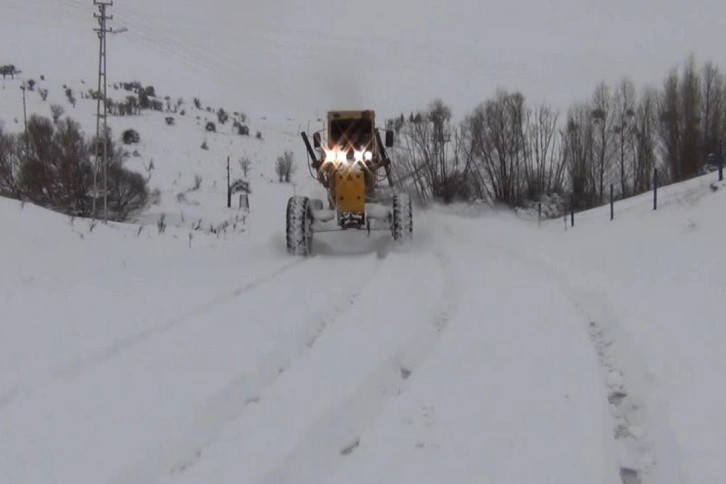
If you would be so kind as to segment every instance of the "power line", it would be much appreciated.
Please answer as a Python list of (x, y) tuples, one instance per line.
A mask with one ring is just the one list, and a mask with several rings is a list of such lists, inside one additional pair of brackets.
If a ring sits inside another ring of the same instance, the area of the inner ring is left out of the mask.
[[(113, 0), (104, 1), (94, 0), (94, 5), (99, 8), (99, 13), (94, 13), (94, 17), (99, 21), (99, 28), (92, 29), (99, 35), (99, 58), (97, 104), (96, 143), (94, 175), (93, 217), (96, 218), (96, 202), (99, 195), (98, 182), (100, 143), (103, 143), (102, 154), (103, 180), (104, 224), (108, 221), (108, 206), (107, 195), (108, 191), (107, 174), (108, 155), (107, 136), (107, 108), (106, 104), (107, 94), (107, 73), (106, 66), (107, 62), (106, 39), (106, 34), (113, 31), (107, 27), (107, 22), (114, 17), (107, 14), (107, 7), (113, 6)], [(103, 126), (103, 131), (101, 134), (101, 126)]]

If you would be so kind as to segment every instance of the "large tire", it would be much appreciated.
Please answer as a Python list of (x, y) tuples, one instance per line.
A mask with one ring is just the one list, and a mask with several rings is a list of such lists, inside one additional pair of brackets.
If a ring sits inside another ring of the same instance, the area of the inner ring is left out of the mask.
[(413, 235), (413, 215), (411, 199), (407, 194), (397, 194), (393, 196), (392, 219), (392, 233), (394, 240), (401, 241), (407, 241), (412, 239)]
[(290, 254), (307, 256), (312, 253), (312, 240), (313, 236), (311, 203), (309, 197), (293, 196), (288, 200), (286, 220), (286, 227), (287, 249)]

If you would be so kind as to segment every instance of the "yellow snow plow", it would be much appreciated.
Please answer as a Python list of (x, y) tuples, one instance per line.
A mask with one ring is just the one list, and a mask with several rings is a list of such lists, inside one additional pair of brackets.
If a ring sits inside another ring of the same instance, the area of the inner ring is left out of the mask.
[[(288, 200), (286, 221), (287, 247), (290, 254), (311, 255), (313, 233), (355, 229), (368, 231), (379, 230), (390, 231), (393, 238), (400, 241), (411, 239), (413, 234), (412, 205), (408, 195), (395, 190), (391, 174), (391, 162), (385, 149), (393, 147), (394, 133), (390, 130), (385, 130), (385, 144), (381, 138), (380, 131), (375, 125), (375, 113), (371, 110), (328, 111), (327, 118), (327, 129), (313, 133), (312, 145), (306, 132), (301, 133), (310, 158), (311, 175), (326, 189), (327, 200), (311, 199), (306, 196), (293, 196)], [(325, 140), (321, 137), (324, 130), (327, 135)], [(381, 186), (386, 180), (389, 186)]]

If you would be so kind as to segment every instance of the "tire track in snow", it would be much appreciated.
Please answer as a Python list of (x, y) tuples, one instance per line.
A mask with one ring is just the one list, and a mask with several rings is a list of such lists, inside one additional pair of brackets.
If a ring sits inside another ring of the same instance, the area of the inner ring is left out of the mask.
[[(649, 476), (657, 471), (661, 474), (665, 472), (662, 468), (664, 464), (656, 461), (655, 454), (655, 443), (650, 436), (653, 430), (652, 425), (648, 423), (654, 415), (646, 415), (643, 398), (635, 393), (633, 388), (628, 387), (627, 382), (632, 380), (631, 372), (645, 374), (641, 364), (627, 363), (619, 355), (628, 355), (631, 360), (636, 356), (627, 349), (628, 344), (626, 336), (616, 337), (613, 332), (617, 327), (617, 320), (605, 295), (590, 289), (573, 285), (567, 275), (550, 266), (548, 262), (529, 255), (520, 253), (508, 247), (485, 242), (486, 246), (493, 250), (506, 254), (513, 259), (553, 279), (568, 300), (587, 323), (587, 329), (590, 340), (597, 354), (603, 380), (608, 390), (608, 406), (612, 421), (613, 435), (618, 451), (619, 473), (623, 484), (642, 484), (649, 481)], [(672, 468), (666, 472), (672, 476), (681, 475), (675, 462), (665, 464)], [(676, 448), (674, 437), (667, 435), (668, 442), (659, 442), (659, 445), (667, 445)], [(660, 425), (666, 425), (661, 420)]]
[[(589, 324), (589, 332), (591, 340), (597, 350), (601, 368), (605, 373), (605, 381), (609, 391), (608, 399), (611, 415), (615, 422), (614, 437), (621, 447), (619, 454), (620, 460), (620, 474), (623, 484), (642, 484), (641, 476), (642, 472), (654, 464), (651, 457), (652, 447), (644, 438), (644, 418), (641, 407), (637, 403), (632, 401), (623, 379), (624, 373), (615, 362), (611, 350), (613, 340), (599, 323), (592, 320)], [(640, 459), (634, 458), (641, 455)]]
[(86, 370), (110, 360), (125, 353), (137, 345), (185, 324), (218, 306), (245, 295), (284, 274), (306, 261), (304, 258), (284, 265), (262, 276), (257, 277), (243, 285), (231, 291), (222, 294), (180, 315), (168, 320), (162, 324), (151, 327), (118, 339), (106, 347), (87, 355), (76, 359), (51, 372), (47, 377), (38, 379), (34, 382), (17, 384), (7, 393), (0, 395), (0, 412), (22, 395), (32, 395), (34, 388), (53, 380), (58, 381), (79, 376)]
[(15, 385), (5, 392), (0, 395), (0, 410), (1, 410), (11, 403), (19, 394), (21, 389), (21, 385)]
[(63, 379), (75, 377), (86, 369), (104, 362), (124, 353), (138, 344), (192, 321), (197, 317), (211, 310), (220, 305), (227, 303), (244, 295), (270, 282), (304, 262), (306, 260), (297, 260), (291, 263), (286, 264), (231, 291), (221, 294), (181, 315), (172, 318), (161, 324), (146, 329), (117, 340), (109, 346), (90, 355), (77, 359), (53, 372), (52, 376), (57, 379)]
[[(299, 445), (292, 449), (260, 482), (266, 484), (286, 482), (305, 482), (316, 483), (323, 482), (346, 457), (355, 451), (360, 442), (361, 433), (375, 421), (384, 409), (388, 401), (402, 392), (406, 382), (416, 371), (433, 350), (441, 333), (455, 316), (459, 303), (459, 288), (451, 260), (440, 251), (435, 256), (440, 266), (444, 284), (442, 293), (431, 316), (413, 335), (366, 377), (352, 394), (343, 402), (316, 422), (310, 429)], [(315, 475), (305, 475), (313, 468)]]
[(188, 322), (221, 304), (227, 303), (248, 293), (272, 281), (305, 261), (301, 259), (284, 265), (271, 272), (256, 278), (233, 290), (217, 296), (209, 301), (163, 323), (118, 339), (108, 346), (83, 357), (74, 360), (58, 369), (54, 370), (44, 379), (42, 378), (34, 382), (17, 384), (9, 391), (0, 396), (0, 412), (23, 394), (27, 395), (32, 394), (34, 388), (40, 386), (48, 381), (68, 379), (80, 375), (83, 371), (123, 354), (135, 346), (154, 337), (167, 332)]
[(338, 303), (321, 308), (310, 316), (295, 337), (296, 345), (291, 354), (281, 350), (267, 354), (261, 370), (252, 375), (242, 374), (230, 381), (226, 387), (208, 398), (206, 403), (197, 412), (190, 425), (182, 425), (179, 434), (172, 436), (158, 449), (152, 453), (138, 466), (128, 471), (113, 482), (147, 484), (161, 472), (179, 473), (192, 466), (199, 459), (206, 448), (219, 440), (218, 436), (224, 425), (239, 417), (250, 404), (258, 403), (262, 392), (276, 381), (280, 374), (289, 369), (296, 359), (313, 349), (320, 336), (352, 307), (369, 286), (384, 262), (376, 257), (363, 276), (354, 278), (354, 282), (341, 291), (335, 299)]

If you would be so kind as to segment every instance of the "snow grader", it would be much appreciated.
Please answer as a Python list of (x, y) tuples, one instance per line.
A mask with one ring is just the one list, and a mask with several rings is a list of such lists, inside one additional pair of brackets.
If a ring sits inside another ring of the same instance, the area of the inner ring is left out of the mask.
[[(310, 160), (309, 165), (311, 176), (325, 188), (328, 200), (314, 199), (300, 195), (290, 197), (287, 204), (286, 225), (287, 248), (289, 253), (306, 256), (312, 254), (313, 233), (349, 230), (373, 231), (390, 231), (393, 239), (401, 242), (411, 239), (413, 235), (412, 204), (408, 195), (395, 189), (391, 173), (391, 162), (385, 149), (393, 147), (394, 133), (390, 130), (385, 130), (385, 144), (381, 138), (380, 129), (375, 127), (375, 113), (371, 110), (346, 110), (327, 112), (327, 128), (313, 133), (313, 144), (305, 132), (301, 132)], [(327, 132), (325, 142), (321, 137), (321, 132)]]

